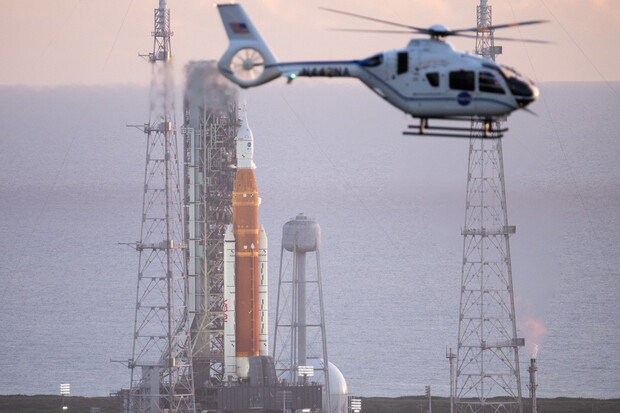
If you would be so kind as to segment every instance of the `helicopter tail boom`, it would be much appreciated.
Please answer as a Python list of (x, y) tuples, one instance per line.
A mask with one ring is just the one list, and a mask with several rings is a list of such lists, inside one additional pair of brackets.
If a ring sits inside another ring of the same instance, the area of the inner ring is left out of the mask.
[(229, 42), (229, 47), (218, 62), (218, 68), (223, 75), (243, 88), (257, 86), (272, 80), (280, 76), (282, 72), (276, 65), (276, 60), (257, 30), (243, 9), (240, 4), (219, 4), (218, 8)]

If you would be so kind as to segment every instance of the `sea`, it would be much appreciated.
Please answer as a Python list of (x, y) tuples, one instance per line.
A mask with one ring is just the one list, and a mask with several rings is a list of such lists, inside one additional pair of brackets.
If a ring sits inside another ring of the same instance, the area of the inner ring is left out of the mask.
[[(290, 85), (279, 83), (243, 92), (255, 141), (256, 176), (261, 202), (259, 217), (269, 236), (270, 328), (273, 332), (282, 225), (301, 212), (316, 219), (322, 228), (321, 260), (329, 360), (343, 372), (351, 395), (368, 396), (421, 395), (429, 384), (435, 396), (449, 395), (448, 349), (456, 350), (457, 341), (469, 139), (419, 137), (401, 135), (412, 121), (354, 80), (299, 80)], [(72, 396), (103, 396), (129, 386), (128, 360), (131, 356), (139, 254), (127, 244), (139, 240), (146, 144), (144, 133), (129, 125), (142, 125), (148, 120), (150, 104), (148, 86), (67, 86), (42, 88), (1, 86), (0, 91), (0, 271), (0, 394), (58, 394), (60, 383), (70, 383)], [(535, 114), (520, 111), (510, 116), (502, 143), (509, 224), (517, 227), (510, 244), (518, 334), (527, 344), (519, 353), (523, 395), (527, 395), (527, 364), (537, 345), (539, 397), (620, 398), (620, 82), (541, 83), (541, 98), (530, 107)], [(178, 92), (177, 117), (180, 125), (182, 95)]]

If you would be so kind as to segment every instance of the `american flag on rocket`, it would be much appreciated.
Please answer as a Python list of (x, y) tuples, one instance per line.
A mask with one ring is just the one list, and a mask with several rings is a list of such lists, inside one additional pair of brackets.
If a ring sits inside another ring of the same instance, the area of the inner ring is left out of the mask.
[(246, 23), (241, 22), (241, 23), (230, 22), (229, 24), (233, 32), (237, 34), (249, 34), (250, 32), (246, 24)]

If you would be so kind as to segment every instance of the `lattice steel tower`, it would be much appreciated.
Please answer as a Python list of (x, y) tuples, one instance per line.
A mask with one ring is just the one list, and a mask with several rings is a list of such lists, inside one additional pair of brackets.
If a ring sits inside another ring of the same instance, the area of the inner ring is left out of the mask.
[(190, 347), (188, 301), (188, 279), (184, 262), (183, 226), (174, 104), (174, 90), (172, 78), (170, 36), (170, 16), (165, 0), (160, 0), (154, 15), (153, 52), (147, 56), (152, 65), (151, 106), (148, 123), (140, 127), (146, 135), (146, 158), (141, 233), (141, 240), (136, 243), (139, 258), (133, 350), (129, 365), (131, 371), (130, 412), (160, 412), (166, 409), (171, 412), (195, 412), (192, 363)]
[[(508, 226), (501, 139), (495, 138), (501, 129), (498, 120), (489, 133), (489, 138), (483, 138), (483, 122), (472, 122), (472, 131), (470, 139), (465, 223), (462, 233), (464, 237), (455, 393), (455, 405), (457, 412), (522, 412), (522, 400), (518, 353), (519, 347), (524, 345), (524, 339), (517, 338), (509, 242), (509, 236), (515, 233), (515, 226)], [(477, 23), (476, 54), (494, 59), (502, 50), (494, 45), (493, 31), (488, 29), (492, 24), (492, 11), (486, 0), (481, 0), (477, 10)]]

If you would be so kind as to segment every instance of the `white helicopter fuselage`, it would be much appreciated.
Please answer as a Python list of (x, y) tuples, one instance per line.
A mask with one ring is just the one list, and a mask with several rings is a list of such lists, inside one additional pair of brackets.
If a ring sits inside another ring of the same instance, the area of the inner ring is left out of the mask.
[(490, 116), (495, 117), (505, 115), (522, 106), (511, 93), (506, 81), (501, 74), (499, 66), (487, 59), (474, 55), (456, 52), (449, 43), (441, 40), (423, 39), (413, 39), (405, 49), (389, 51), (360, 61), (303, 62), (277, 63), (272, 66), (291, 78), (300, 77), (352, 77), (357, 78), (384, 99), (394, 106), (415, 117), (478, 116)]
[(217, 5), (230, 41), (229, 47), (218, 63), (218, 68), (223, 75), (244, 88), (257, 86), (281, 76), (287, 77), (290, 82), (298, 77), (350, 77), (358, 79), (392, 105), (417, 118), (473, 117), (494, 118), (505, 116), (515, 110), (526, 106), (538, 97), (538, 90), (531, 81), (524, 79), (514, 71), (483, 57), (455, 51), (450, 43), (436, 38), (411, 40), (406, 48), (382, 53), (360, 60), (291, 62), (278, 62), (271, 53), (240, 5)]

